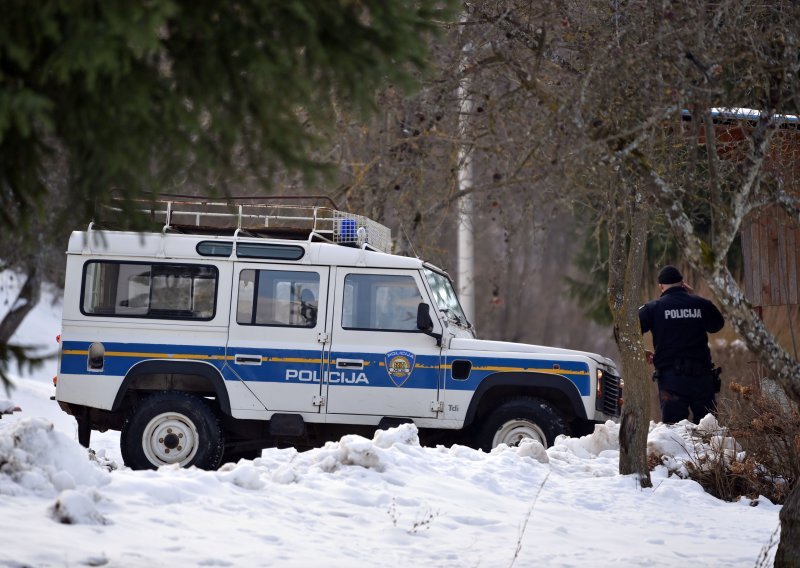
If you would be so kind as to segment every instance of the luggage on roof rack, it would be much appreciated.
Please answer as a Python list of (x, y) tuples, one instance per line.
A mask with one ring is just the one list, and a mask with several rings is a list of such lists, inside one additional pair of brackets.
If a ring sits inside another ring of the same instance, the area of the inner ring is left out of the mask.
[[(146, 213), (167, 232), (179, 232), (193, 234), (222, 235), (233, 234), (302, 240), (318, 239), (339, 244), (366, 246), (387, 253), (391, 253), (391, 232), (387, 227), (364, 216), (339, 210), (333, 201), (326, 197), (309, 196), (287, 197), (243, 198), (239, 197), (219, 199), (185, 196), (165, 196), (152, 201), (142, 200), (142, 212)], [(120, 211), (114, 205), (107, 207), (111, 211)], [(318, 204), (302, 204), (301, 201), (312, 201)]]

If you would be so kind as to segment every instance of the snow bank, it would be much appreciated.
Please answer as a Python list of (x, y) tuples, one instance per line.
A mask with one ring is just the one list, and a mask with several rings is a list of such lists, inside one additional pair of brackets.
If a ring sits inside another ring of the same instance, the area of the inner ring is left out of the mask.
[(0, 430), (0, 494), (16, 497), (32, 496), (57, 497), (48, 510), (50, 517), (58, 522), (66, 524), (108, 524), (107, 520), (97, 509), (95, 505), (100, 498), (94, 488), (110, 483), (109, 472), (90, 459), (87, 450), (55, 429), (52, 423), (42, 418), (27, 418)]
[[(723, 538), (725, 553), (715, 559), (726, 565), (750, 565), (776, 524), (778, 508), (768, 504), (755, 508), (723, 503), (704, 493), (698, 485), (660, 469), (658, 488), (645, 492), (617, 470), (619, 427), (611, 422), (597, 426), (591, 435), (578, 438), (561, 437), (549, 450), (532, 440), (515, 447), (501, 446), (488, 453), (463, 446), (420, 447), (416, 426), (408, 424), (377, 433), (370, 439), (352, 434), (313, 450), (267, 449), (260, 458), (227, 464), (214, 472), (165, 466), (156, 471), (133, 471), (124, 467), (110, 472), (95, 461), (76, 441), (56, 431), (47, 419), (17, 419), (0, 421), (0, 494), (12, 499), (0, 499), (0, 527), (9, 545), (0, 551), (0, 564), (60, 565), (101, 561), (117, 565), (284, 565), (370, 566), (377, 561), (391, 565), (509, 565), (519, 545), (520, 565), (612, 564), (629, 553), (630, 542), (636, 542), (645, 565), (679, 561), (671, 549), (675, 542), (699, 559), (711, 560), (702, 541)], [(711, 440), (724, 438), (710, 419), (702, 425), (652, 426), (651, 447), (673, 459), (698, 445), (704, 451), (715, 451)], [(146, 548), (135, 535), (149, 534)], [(618, 522), (626, 525), (626, 537), (620, 534)], [(661, 512), (654, 519), (650, 506)]]
[(62, 433), (55, 430), (52, 423), (42, 418), (28, 418), (0, 431), (0, 494), (13, 495), (35, 494), (45, 496), (54, 496), (60, 491), (74, 489), (81, 486), (94, 487), (104, 485), (110, 481), (109, 473), (97, 464), (89, 460), (87, 450)]
[(68, 489), (69, 490), (62, 491), (54, 503), (49, 509), (50, 517), (63, 524), (78, 524), (101, 525), (109, 524), (109, 522), (96, 508), (95, 503), (101, 499), (98, 493), (94, 492), (85, 493), (80, 491)]
[(686, 419), (673, 425), (651, 423), (648, 438), (648, 454), (654, 455), (669, 472), (688, 479), (690, 466), (697, 469), (711, 468), (716, 461), (723, 460), (728, 463), (745, 460), (745, 454), (734, 438), (727, 436), (727, 429), (720, 425), (714, 415), (708, 414), (696, 425)]
[[(301, 483), (304, 478), (325, 474), (362, 475), (345, 472), (351, 469), (372, 471), (374, 475), (390, 473), (393, 468), (402, 469), (415, 460), (429, 459), (431, 452), (444, 453), (452, 459), (474, 462), (504, 462), (520, 460), (557, 469), (567, 476), (609, 477), (618, 475), (619, 443), (619, 425), (609, 421), (596, 426), (592, 434), (578, 438), (559, 437), (553, 447), (546, 449), (537, 441), (525, 440), (517, 447), (500, 446), (488, 454), (462, 446), (432, 449), (421, 447), (416, 426), (408, 424), (376, 433), (372, 439), (356, 435), (347, 435), (318, 449), (302, 452), (291, 449), (271, 451), (268, 457), (225, 464), (214, 474), (218, 481), (253, 491), (261, 490), (271, 484), (283, 485)], [(50, 497), (80, 488), (98, 488), (110, 482), (109, 470), (120, 466), (107, 460), (102, 464), (74, 440), (55, 430), (52, 423), (44, 419), (28, 418), (0, 430), (0, 494), (13, 495), (33, 494)], [(686, 420), (674, 425), (651, 423), (648, 438), (648, 453), (656, 456), (671, 475), (688, 478), (687, 463), (699, 468), (711, 459), (744, 460), (744, 453), (734, 439), (729, 437), (713, 416), (708, 414), (698, 426)], [(88, 509), (87, 503), (97, 499), (87, 494), (83, 500), (68, 492), (54, 509), (56, 517), (91, 519), (93, 514), (72, 514), (76, 510)]]
[(407, 451), (398, 450), (402, 446), (415, 448), (418, 452), (422, 451), (419, 441), (417, 426), (411, 424), (404, 424), (386, 431), (377, 431), (371, 440), (359, 435), (345, 435), (337, 442), (329, 442), (320, 448), (301, 453), (292, 449), (283, 451), (290, 457), (278, 466), (260, 457), (253, 461), (241, 460), (235, 464), (231, 463), (223, 465), (219, 471), (219, 479), (248, 489), (260, 489), (268, 482), (283, 484), (297, 483), (310, 472), (318, 472), (331, 473), (339, 471), (343, 468), (354, 467), (381, 472), (402, 460)]
[(19, 409), (18, 408), (15, 403), (10, 400), (4, 399), (0, 399), (0, 414), (8, 414), (12, 413), (15, 409)]
[[(376, 433), (372, 439), (356, 435), (347, 435), (318, 449), (302, 452), (291, 449), (270, 451), (271, 456), (225, 464), (214, 474), (218, 481), (253, 491), (261, 490), (271, 484), (297, 484), (307, 477), (340, 472), (353, 469), (371, 471), (375, 474), (387, 473), (393, 468), (403, 468), (416, 459), (424, 460), (430, 452), (444, 453), (454, 459), (474, 462), (519, 460), (556, 468), (570, 476), (608, 477), (618, 475), (619, 443), (619, 425), (609, 421), (596, 426), (592, 434), (578, 438), (559, 437), (553, 447), (546, 449), (535, 440), (526, 440), (517, 447), (500, 446), (488, 454), (462, 446), (432, 449), (420, 447), (416, 425), (408, 424)], [(110, 482), (109, 470), (119, 466), (113, 463), (99, 464), (97, 459), (91, 460), (83, 447), (56, 430), (48, 420), (32, 418), (23, 420), (0, 432), (0, 493), (10, 495), (34, 494), (51, 497), (80, 487), (97, 488)], [(688, 478), (687, 463), (722, 456), (730, 460), (743, 459), (740, 447), (710, 414), (698, 426), (686, 421), (673, 425), (651, 423), (648, 439), (648, 453), (656, 455), (669, 473)], [(77, 496), (66, 494), (57, 508), (72, 511), (84, 508), (93, 497), (81, 502)], [(92, 517), (78, 514), (79, 519)]]
[(574, 476), (608, 477), (618, 475), (619, 445), (619, 425), (611, 421), (596, 425), (593, 433), (579, 438), (572, 438), (564, 436), (559, 436), (552, 447), (547, 450), (551, 466), (556, 468), (565, 475)]

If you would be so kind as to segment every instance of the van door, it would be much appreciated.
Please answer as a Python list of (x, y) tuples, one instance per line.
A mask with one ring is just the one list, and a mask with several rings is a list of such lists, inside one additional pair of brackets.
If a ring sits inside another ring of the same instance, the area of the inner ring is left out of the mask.
[(230, 330), (226, 356), (228, 364), (269, 411), (319, 412), (321, 401), (321, 381), (323, 362), (329, 268), (274, 264), (248, 263), (235, 263)]
[(441, 349), (434, 338), (419, 331), (416, 326), (417, 309), (420, 302), (431, 304), (419, 273), (413, 270), (339, 268), (335, 269), (334, 300), (326, 402), (326, 413), (333, 414), (373, 415), (384, 417), (436, 417), (439, 394)]

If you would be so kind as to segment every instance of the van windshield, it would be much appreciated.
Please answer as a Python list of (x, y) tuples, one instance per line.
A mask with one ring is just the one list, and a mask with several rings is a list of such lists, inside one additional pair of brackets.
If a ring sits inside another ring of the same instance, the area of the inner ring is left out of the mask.
[(449, 320), (453, 321), (458, 325), (465, 327), (471, 327), (461, 307), (454, 289), (450, 280), (444, 275), (424, 267), (423, 270), (427, 281), (431, 288), (438, 309), (446, 314)]

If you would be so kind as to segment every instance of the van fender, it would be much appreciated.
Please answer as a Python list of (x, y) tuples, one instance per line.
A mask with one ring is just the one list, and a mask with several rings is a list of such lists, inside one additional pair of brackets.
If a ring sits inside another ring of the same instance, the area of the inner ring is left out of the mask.
[(223, 378), (218, 368), (209, 363), (201, 361), (166, 361), (157, 359), (141, 361), (132, 366), (123, 380), (115, 398), (111, 411), (118, 411), (124, 400), (126, 393), (137, 378), (148, 375), (166, 375), (175, 374), (200, 376), (209, 381), (216, 395), (220, 409), (227, 415), (231, 415), (231, 408), (229, 395)]
[(531, 389), (537, 391), (556, 391), (561, 399), (568, 401), (576, 418), (586, 420), (587, 416), (583, 399), (576, 385), (564, 375), (533, 372), (498, 372), (490, 375), (483, 379), (474, 392), (465, 416), (465, 425), (472, 423), (475, 419), (482, 401), (492, 396), (491, 390), (504, 391), (515, 391)]

